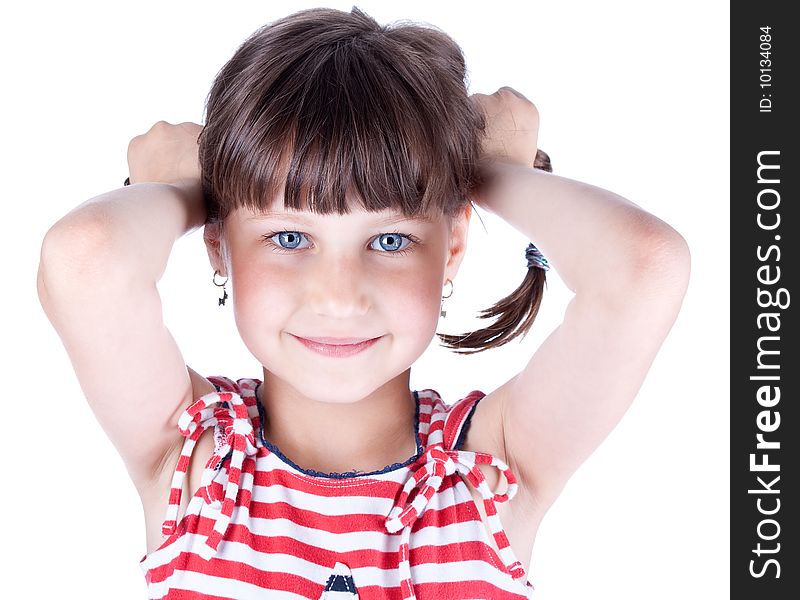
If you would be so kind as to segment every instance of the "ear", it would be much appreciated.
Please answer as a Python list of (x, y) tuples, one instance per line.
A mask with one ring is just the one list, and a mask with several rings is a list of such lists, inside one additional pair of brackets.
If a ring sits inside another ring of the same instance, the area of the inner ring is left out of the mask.
[(452, 219), (451, 223), (449, 244), (447, 261), (445, 265), (445, 280), (448, 279), (454, 280), (466, 252), (468, 234), (472, 211), (471, 203), (467, 203), (463, 209)]
[(203, 238), (207, 249), (209, 260), (213, 269), (219, 272), (220, 277), (225, 277), (228, 275), (225, 257), (225, 252), (223, 236), (222, 222), (216, 222), (214, 223), (208, 223), (204, 225)]

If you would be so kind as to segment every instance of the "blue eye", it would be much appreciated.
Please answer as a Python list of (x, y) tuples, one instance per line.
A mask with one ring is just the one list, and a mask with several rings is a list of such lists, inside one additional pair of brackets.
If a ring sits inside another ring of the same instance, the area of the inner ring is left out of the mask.
[(297, 249), (299, 243), (301, 238), (301, 234), (299, 232), (283, 231), (275, 234), (271, 237), (278, 237), (278, 244), (282, 247), (286, 249)]
[[(396, 254), (405, 253), (405, 249), (409, 246), (413, 244), (413, 241), (407, 236), (394, 232), (392, 233), (384, 233), (375, 238), (375, 241), (385, 240), (385, 244), (390, 247), (383, 250)], [(403, 244), (404, 239), (408, 241), (408, 244), (404, 245)]]
[[(419, 241), (416, 237), (398, 232), (381, 233), (369, 243), (369, 247), (382, 254), (393, 255), (404, 255), (412, 251)], [(277, 253), (286, 253), (296, 250), (302, 250), (308, 247), (298, 247), (305, 235), (301, 232), (291, 231), (279, 231), (263, 235), (262, 239)], [(373, 247), (374, 242), (380, 242), (380, 249)]]
[(299, 232), (291, 231), (281, 231), (279, 232), (271, 232), (262, 236), (262, 240), (270, 247), (273, 252), (278, 253), (289, 253), (293, 250), (296, 250), (303, 234)]

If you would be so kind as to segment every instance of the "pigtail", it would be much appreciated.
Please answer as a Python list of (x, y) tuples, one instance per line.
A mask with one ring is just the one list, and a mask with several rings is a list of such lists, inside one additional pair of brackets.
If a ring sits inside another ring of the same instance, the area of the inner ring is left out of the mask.
[[(480, 311), (479, 319), (497, 319), (492, 325), (469, 333), (456, 335), (436, 334), (446, 348), (461, 354), (473, 354), (504, 345), (521, 335), (523, 339), (530, 329), (538, 313), (546, 283), (546, 270), (537, 264), (531, 264), (528, 268), (522, 284), (513, 292), (487, 309)], [(553, 172), (549, 156), (541, 150), (537, 150), (533, 167), (548, 172)], [(527, 255), (532, 252), (529, 244)]]

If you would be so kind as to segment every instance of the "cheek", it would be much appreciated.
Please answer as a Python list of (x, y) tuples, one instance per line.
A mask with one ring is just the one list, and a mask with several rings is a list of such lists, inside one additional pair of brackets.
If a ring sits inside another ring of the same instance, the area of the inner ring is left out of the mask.
[(402, 302), (405, 311), (411, 311), (415, 313), (424, 312), (432, 312), (434, 308), (438, 307), (441, 298), (438, 274), (429, 269), (417, 272), (403, 279), (402, 284), (402, 291), (397, 294), (398, 302)]
[(297, 294), (297, 287), (290, 275), (277, 273), (273, 270), (248, 268), (238, 270), (234, 268), (234, 305), (237, 315), (244, 319), (260, 322), (262, 328), (264, 322), (276, 320), (286, 311), (293, 301), (293, 294)]
[(391, 306), (386, 308), (391, 311), (389, 316), (397, 334), (418, 338), (423, 346), (423, 350), (435, 333), (438, 324), (442, 290), (441, 281), (444, 272), (443, 267), (438, 266), (438, 261), (428, 261), (425, 265), (420, 267), (405, 275), (394, 278), (391, 288), (394, 296)]
[(282, 328), (280, 324), (286, 322), (290, 304), (291, 284), (271, 270), (256, 264), (258, 258), (248, 254), (234, 255), (232, 262), (233, 302), (234, 317), (239, 334), (246, 347), (264, 364), (267, 357), (271, 355), (275, 341), (271, 334)]

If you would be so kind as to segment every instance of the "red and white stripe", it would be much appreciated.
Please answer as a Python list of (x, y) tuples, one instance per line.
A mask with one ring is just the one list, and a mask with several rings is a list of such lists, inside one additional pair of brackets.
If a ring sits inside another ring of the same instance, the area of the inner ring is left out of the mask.
[[(417, 391), (420, 452), (410, 463), (381, 473), (339, 478), (312, 475), (299, 471), (263, 444), (261, 436), (261, 417), (255, 391), (259, 380), (210, 377), (220, 391), (199, 398), (182, 416), (179, 424), (186, 439), (173, 482), (164, 530), (169, 537), (161, 546), (140, 560), (151, 599), (173, 600), (202, 597), (241, 599), (272, 597), (320, 600), (333, 571), (343, 576), (349, 570), (358, 600), (384, 600), (388, 598), (490, 598), (498, 600), (525, 600), (534, 592), (502, 529), (494, 504), (512, 499), (518, 489), (516, 479), (506, 464), (488, 454), (455, 449), (483, 392), (476, 391), (448, 407), (434, 390)], [(214, 427), (216, 446), (183, 517), (176, 523), (189, 457), (203, 430)], [(509, 484), (505, 494), (493, 494), (477, 464), (496, 466), (505, 476)], [(463, 476), (480, 492), (498, 553), (493, 549)]]

